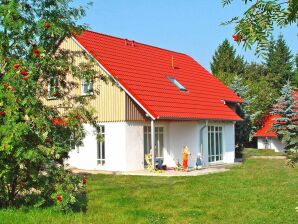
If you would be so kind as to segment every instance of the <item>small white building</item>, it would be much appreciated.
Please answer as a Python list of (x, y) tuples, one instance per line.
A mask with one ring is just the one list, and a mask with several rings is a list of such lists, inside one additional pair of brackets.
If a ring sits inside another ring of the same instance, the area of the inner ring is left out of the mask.
[(276, 133), (273, 129), (274, 119), (279, 118), (277, 117), (279, 116), (270, 114), (264, 118), (264, 120), (262, 128), (257, 131), (255, 135), (256, 138), (257, 136), (257, 141), (258, 149), (270, 149), (275, 151), (276, 152), (280, 152), (284, 151), (284, 146), (281, 142)]
[(193, 59), (187, 55), (136, 42), (88, 31), (84, 31), (81, 35), (66, 39), (61, 46), (68, 49), (85, 51), (97, 64), (99, 73), (108, 76), (114, 80), (114, 85), (105, 83), (100, 80), (89, 83), (86, 89), (86, 83), (82, 82), (81, 89), (76, 92), (86, 95), (85, 89), (91, 90), (99, 87), (99, 95), (91, 101), (90, 105), (95, 108), (98, 113), (98, 122), (101, 126), (101, 133), (104, 137), (104, 141), (98, 142), (94, 128), (90, 124), (85, 125), (87, 133), (82, 146), (76, 146), (70, 153), (67, 163), (73, 167), (89, 170), (129, 171), (145, 169), (146, 163), (144, 159), (154, 144), (154, 150), (151, 151), (153, 155), (153, 162), (160, 160), (168, 167), (175, 167), (177, 163), (182, 163), (182, 152), (184, 145), (189, 147), (191, 154), (189, 161), (189, 166), (194, 167), (198, 156), (202, 157), (203, 165), (207, 166), (216, 163), (233, 163), (235, 156), (235, 136), (234, 123), (242, 119), (235, 113), (235, 105), (244, 101), (235, 94)]

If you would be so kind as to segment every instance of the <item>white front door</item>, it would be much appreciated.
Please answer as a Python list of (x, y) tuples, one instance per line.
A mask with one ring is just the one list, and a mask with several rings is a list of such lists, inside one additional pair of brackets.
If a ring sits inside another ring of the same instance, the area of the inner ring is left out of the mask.
[(223, 160), (223, 130), (222, 126), (218, 126), (212, 125), (210, 126), (208, 126), (208, 162), (212, 162), (221, 161)]

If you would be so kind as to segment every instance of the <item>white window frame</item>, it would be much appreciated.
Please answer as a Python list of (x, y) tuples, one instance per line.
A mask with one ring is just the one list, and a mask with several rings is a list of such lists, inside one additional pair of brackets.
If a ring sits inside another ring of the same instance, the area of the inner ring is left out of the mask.
[[(209, 163), (213, 163), (223, 161), (224, 149), (224, 142), (223, 144), (224, 138), (224, 130), (223, 126), (219, 125), (209, 125), (208, 128), (208, 161)], [(212, 142), (213, 139), (213, 144)], [(212, 135), (213, 133), (213, 137)]]
[[(54, 88), (53, 94), (54, 93), (56, 93), (57, 92), (59, 88), (58, 87), (58, 78), (54, 77), (52, 77), (48, 79), (48, 99), (57, 99), (57, 96), (55, 96), (51, 95), (51, 88), (53, 88)], [(51, 85), (51, 81), (54, 80), (54, 86), (52, 87)], [(55, 86), (55, 82), (56, 80), (56, 84)]]
[[(93, 93), (93, 84), (92, 80), (89, 80), (89, 83), (87, 85), (85, 84), (86, 80), (87, 79), (82, 79), (81, 82), (81, 95), (85, 96), (90, 95), (94, 94)], [(86, 85), (87, 87), (87, 92), (85, 91), (85, 87)]]
[(102, 141), (98, 141), (97, 144), (97, 165), (104, 166), (106, 161), (106, 155), (105, 138), (105, 126), (103, 125), (101, 125), (99, 131), (98, 135), (99, 134), (101, 134), (102, 138)]
[[(156, 126), (155, 129), (155, 150), (155, 157), (158, 159), (162, 159), (164, 158), (165, 142), (165, 128), (162, 126)], [(151, 126), (144, 126), (143, 130), (144, 136), (144, 142), (143, 140), (144, 146), (144, 153), (145, 151), (149, 153), (151, 148)], [(162, 149), (161, 147), (160, 134), (162, 137)], [(145, 137), (146, 139), (146, 146), (145, 143)], [(156, 135), (157, 136), (159, 137), (156, 138)]]

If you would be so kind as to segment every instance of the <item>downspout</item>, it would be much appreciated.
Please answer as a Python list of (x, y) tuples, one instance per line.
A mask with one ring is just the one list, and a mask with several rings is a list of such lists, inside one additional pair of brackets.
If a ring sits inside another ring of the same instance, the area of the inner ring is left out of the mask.
[(151, 144), (152, 162), (151, 160), (152, 164), (152, 170), (155, 170), (155, 123), (153, 119), (151, 119)]
[(207, 121), (206, 119), (205, 124), (202, 128), (201, 126), (200, 133), (200, 150), (202, 162), (202, 168), (205, 168), (206, 164), (204, 160), (204, 156), (203, 143), (203, 131), (208, 125), (208, 119)]

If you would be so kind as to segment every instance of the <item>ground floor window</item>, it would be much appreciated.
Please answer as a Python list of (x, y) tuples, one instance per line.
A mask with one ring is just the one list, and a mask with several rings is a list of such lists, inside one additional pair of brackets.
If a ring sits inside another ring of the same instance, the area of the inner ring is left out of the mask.
[[(163, 158), (164, 144), (164, 128), (162, 127), (155, 127), (155, 157), (158, 158)], [(144, 154), (146, 154), (150, 153), (151, 145), (151, 127), (149, 126), (144, 126)]]
[(104, 165), (105, 163), (105, 128), (104, 126), (100, 126), (99, 131), (99, 133), (98, 133), (100, 137), (98, 140), (97, 147), (97, 164), (100, 165)]
[(213, 162), (223, 160), (223, 131), (221, 126), (208, 126), (208, 160), (209, 162)]

